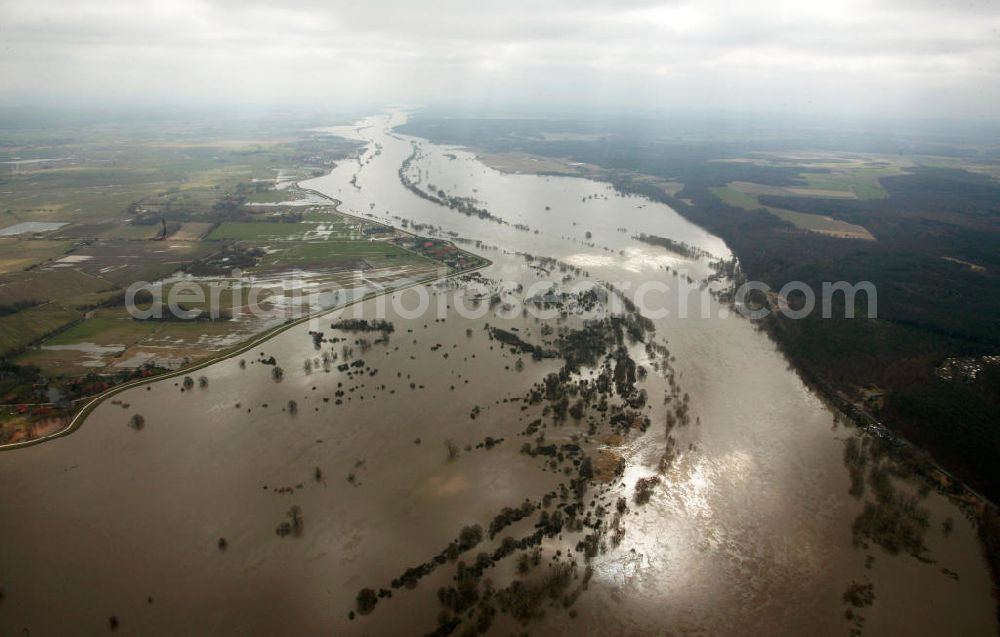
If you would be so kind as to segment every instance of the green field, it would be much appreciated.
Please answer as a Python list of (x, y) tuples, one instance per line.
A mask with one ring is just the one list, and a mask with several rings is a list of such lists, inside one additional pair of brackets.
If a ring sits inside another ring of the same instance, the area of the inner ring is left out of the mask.
[(62, 345), (80, 343), (95, 343), (103, 345), (112, 344), (121, 344), (127, 341), (121, 335), (122, 327), (131, 328), (131, 332), (141, 334), (145, 329), (141, 324), (124, 314), (124, 310), (120, 308), (116, 311), (103, 312), (82, 322), (46, 341), (45, 345)]
[(389, 260), (401, 264), (431, 263), (431, 261), (388, 242), (380, 241), (336, 239), (318, 241), (281, 243), (268, 245), (274, 252), (264, 258), (263, 265), (302, 264), (318, 264), (350, 260), (384, 261)]
[(83, 294), (94, 293), (113, 288), (113, 285), (75, 269), (61, 268), (48, 271), (38, 269), (9, 273), (2, 276), (0, 280), (3, 284), (3, 304), (12, 304), (20, 302), (40, 302), (57, 300), (61, 301)]
[(10, 315), (0, 317), (0, 355), (7, 352), (23, 348), (46, 335), (71, 323), (82, 318), (80, 313), (72, 310), (68, 310), (54, 304), (49, 304), (30, 308)]
[(348, 224), (340, 214), (335, 212), (332, 206), (318, 208), (308, 207), (303, 215), (303, 221), (316, 222), (332, 224), (343, 227), (346, 231)]
[(313, 240), (317, 238), (360, 239), (360, 232), (339, 215), (313, 212), (302, 216), (302, 222), (223, 222), (206, 237), (207, 241), (226, 240), (258, 241), (277, 240)]
[(757, 210), (762, 209), (794, 225), (798, 228), (815, 232), (872, 239), (870, 233), (861, 226), (825, 217), (762, 205), (758, 200), (758, 196), (737, 191), (729, 187), (714, 187), (709, 190), (724, 203), (749, 210)]
[(836, 172), (832, 174), (812, 173), (803, 173), (802, 177), (806, 179), (810, 188), (826, 190), (841, 190), (853, 192), (856, 198), (864, 200), (886, 198), (888, 194), (877, 181), (880, 177), (897, 174), (898, 170), (888, 170), (884, 168), (872, 167), (860, 167), (856, 168), (843, 169), (843, 172)]
[(9, 238), (0, 238), (0, 274), (16, 271), (23, 270), (63, 255), (72, 244), (67, 241), (55, 241)]
[(258, 192), (248, 198), (248, 203), (252, 204), (267, 203), (275, 204), (293, 201), (301, 199), (302, 195), (298, 191), (285, 189), (280, 190), (273, 190)]
[(757, 196), (740, 192), (728, 187), (713, 187), (710, 191), (726, 204), (750, 210), (766, 208), (759, 203)]
[(300, 223), (262, 222), (226, 222), (220, 225), (207, 236), (206, 240), (212, 241), (219, 240), (235, 240), (256, 241), (272, 239), (279, 240), (300, 238), (309, 228)]

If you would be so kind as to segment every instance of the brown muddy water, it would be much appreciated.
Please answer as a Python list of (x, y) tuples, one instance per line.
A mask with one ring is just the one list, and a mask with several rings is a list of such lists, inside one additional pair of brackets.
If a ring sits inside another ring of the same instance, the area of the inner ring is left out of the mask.
[[(487, 323), (517, 332), (526, 342), (543, 343), (546, 324), (555, 331), (580, 328), (581, 318), (496, 317), (501, 305), (474, 319), (461, 316), (454, 305), (471, 294), (467, 285), (426, 286), (431, 304), (446, 311), (408, 318), (420, 294), (412, 289), (358, 305), (361, 316), (374, 317), (381, 302), (395, 328), (386, 342), (363, 347), (354, 341), (378, 334), (333, 331), (327, 318), (312, 327), (344, 341), (315, 347), (306, 325), (284, 332), (254, 351), (203, 370), (209, 384), (182, 392), (179, 378), (127, 391), (96, 409), (79, 431), (67, 437), (0, 455), (0, 588), (0, 635), (106, 634), (115, 616), (119, 633), (136, 635), (425, 634), (435, 629), (440, 611), (437, 588), (454, 584), (455, 564), (448, 561), (411, 588), (399, 587), (368, 616), (349, 617), (361, 587), (386, 588), (407, 569), (435, 557), (467, 524), (487, 527), (500, 510), (553, 492), (572, 477), (521, 451), (527, 423), (543, 416), (542, 407), (516, 401), (563, 362), (512, 353), (488, 336)], [(695, 281), (690, 318), (679, 318), (676, 298), (653, 293), (651, 305), (673, 311), (653, 323), (672, 356), (669, 373), (658, 372), (641, 342), (629, 345), (629, 354), (651, 373), (637, 384), (648, 393), (649, 428), (617, 440), (570, 420), (544, 429), (548, 442), (580, 444), (589, 454), (609, 446), (625, 460), (622, 476), (589, 489), (586, 499), (612, 508), (619, 496), (627, 499), (622, 536), (592, 559), (589, 584), (570, 609), (548, 604), (524, 627), (502, 612), (492, 621), (492, 634), (886, 635), (994, 634), (996, 628), (989, 576), (973, 527), (959, 509), (934, 492), (916, 496), (927, 522), (922, 558), (856, 543), (852, 528), (874, 489), (854, 498), (844, 448), (859, 432), (844, 425), (804, 386), (769, 339), (743, 318), (731, 317), (699, 283), (712, 274), (709, 261), (730, 256), (723, 243), (661, 205), (617, 195), (604, 183), (575, 178), (501, 174), (480, 164), (471, 153), (389, 133), (406, 116), (395, 113), (331, 131), (370, 142), (367, 154), (303, 185), (342, 200), (344, 212), (432, 225), (483, 244), (464, 246), (494, 261), (483, 277), (529, 286), (605, 280), (620, 286), (656, 279), (676, 287), (682, 270)], [(508, 225), (465, 215), (414, 195), (400, 183), (398, 172), (414, 143), (420, 148), (406, 175), (422, 187), (474, 199)], [(660, 464), (667, 443), (665, 394), (670, 373), (689, 398), (691, 423), (672, 429), (675, 457)], [(565, 532), (542, 541), (542, 565), (575, 559), (580, 582), (587, 562), (574, 548), (582, 533)], [(689, 260), (631, 238), (641, 232), (683, 241), (713, 256)], [(531, 534), (537, 511), (461, 557), (470, 562), (505, 537)], [(517, 577), (514, 554), (486, 574), (498, 590)], [(856, 609), (842, 599), (850, 584), (871, 585), (875, 602)], [(517, 251), (558, 259), (587, 273), (532, 267)], [(302, 531), (282, 538), (275, 531), (294, 505), (301, 509)], [(645, 505), (634, 501), (635, 481), (658, 474), (662, 479)], [(260, 354), (275, 357), (285, 376), (277, 383)], [(364, 371), (338, 372), (337, 364), (364, 359)], [(135, 412), (146, 417), (141, 431), (127, 426)], [(505, 440), (491, 449), (476, 448), (487, 436)], [(324, 372), (321, 355), (339, 356)], [(448, 460), (449, 439), (459, 454)]]

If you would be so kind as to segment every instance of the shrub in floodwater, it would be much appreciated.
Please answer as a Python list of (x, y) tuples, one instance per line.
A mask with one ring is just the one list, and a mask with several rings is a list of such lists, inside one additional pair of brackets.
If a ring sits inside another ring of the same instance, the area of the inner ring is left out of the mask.
[(855, 520), (852, 526), (855, 545), (863, 545), (865, 540), (873, 541), (891, 554), (904, 552), (919, 556), (925, 550), (924, 535), (930, 524), (928, 511), (919, 505), (914, 497), (905, 495), (895, 495), (891, 500), (866, 503), (863, 511)]
[(858, 608), (873, 605), (875, 598), (873, 584), (860, 584), (852, 582), (845, 592), (842, 596), (843, 602)]
[(280, 537), (284, 537), (290, 534), (297, 536), (301, 536), (304, 528), (304, 520), (302, 514), (301, 509), (298, 505), (294, 505), (286, 512), (286, 516), (290, 519), (288, 521), (284, 521), (277, 526), (276, 532)]
[(142, 429), (145, 425), (145, 418), (140, 414), (134, 414), (129, 421), (129, 426), (137, 431)]
[(636, 482), (635, 487), (634, 499), (637, 504), (643, 505), (649, 501), (656, 487), (660, 483), (660, 479), (657, 475), (645, 478), (641, 478)]
[(356, 600), (358, 612), (362, 615), (367, 615), (373, 611), (378, 601), (378, 597), (375, 591), (370, 588), (364, 588), (359, 591)]
[(529, 580), (515, 580), (509, 587), (497, 591), (496, 597), (501, 610), (507, 613), (523, 625), (536, 618), (542, 617), (544, 604), (557, 601), (571, 583), (575, 565), (571, 563), (564, 563), (549, 567), (549, 569), (541, 579)]

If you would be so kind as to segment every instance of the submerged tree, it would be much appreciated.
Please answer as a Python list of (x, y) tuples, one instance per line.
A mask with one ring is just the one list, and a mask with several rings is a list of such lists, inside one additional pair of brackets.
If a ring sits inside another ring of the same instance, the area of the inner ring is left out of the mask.
[(304, 521), (301, 509), (298, 505), (294, 505), (285, 513), (289, 519), (280, 523), (276, 529), (276, 532), (281, 538), (293, 533), (297, 537), (301, 536), (304, 528)]
[(304, 521), (301, 509), (298, 505), (294, 505), (288, 510), (287, 514), (291, 521), (292, 531), (296, 536), (300, 536), (304, 528)]
[(634, 499), (637, 504), (642, 505), (647, 503), (651, 498), (655, 489), (660, 483), (660, 478), (657, 476), (649, 476), (651, 477), (641, 478), (636, 482), (635, 487)]
[(377, 593), (372, 588), (364, 588), (359, 591), (356, 599), (358, 612), (362, 615), (367, 615), (373, 611), (378, 601)]

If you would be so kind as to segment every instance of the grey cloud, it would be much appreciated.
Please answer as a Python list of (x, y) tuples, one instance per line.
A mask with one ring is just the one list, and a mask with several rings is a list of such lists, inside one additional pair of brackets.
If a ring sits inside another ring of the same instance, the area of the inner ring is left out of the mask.
[(213, 99), (281, 100), (290, 78), (305, 77), (296, 90), (312, 99), (333, 99), (348, 93), (366, 93), (379, 100), (434, 101), (458, 91), (497, 91), (496, 99), (527, 99), (559, 86), (565, 101), (608, 99), (687, 106), (726, 98), (738, 86), (741, 108), (767, 108), (777, 90), (783, 104), (813, 103), (819, 94), (836, 110), (838, 100), (857, 105), (876, 86), (883, 94), (865, 103), (884, 110), (947, 86), (949, 103), (924, 102), (922, 108), (967, 112), (997, 112), (1000, 10), (997, 2), (960, 2), (847, 0), (778, 6), (770, 1), (732, 3), (725, 0), (625, 0), (510, 0), (503, 2), (369, 0), (365, 2), (294, 0), (280, 3), (237, 0), (96, 0), (83, 3), (70, 0), (0, 1), (0, 79), (9, 95), (161, 96)]

